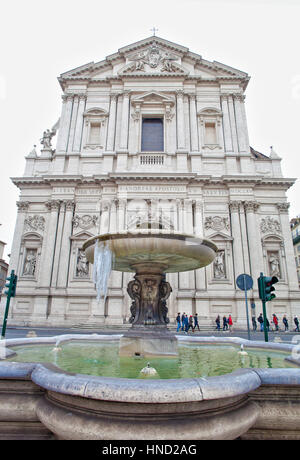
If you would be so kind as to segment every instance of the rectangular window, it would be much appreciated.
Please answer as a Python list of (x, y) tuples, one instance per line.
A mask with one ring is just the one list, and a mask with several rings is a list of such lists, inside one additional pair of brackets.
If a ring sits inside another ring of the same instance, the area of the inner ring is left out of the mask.
[(99, 144), (100, 142), (100, 123), (91, 123), (90, 127), (89, 140), (89, 144)]
[(205, 123), (205, 144), (208, 145), (213, 144), (217, 144), (216, 128), (215, 123)]
[(142, 118), (142, 141), (141, 150), (151, 152), (160, 152), (164, 151), (164, 139), (163, 118)]

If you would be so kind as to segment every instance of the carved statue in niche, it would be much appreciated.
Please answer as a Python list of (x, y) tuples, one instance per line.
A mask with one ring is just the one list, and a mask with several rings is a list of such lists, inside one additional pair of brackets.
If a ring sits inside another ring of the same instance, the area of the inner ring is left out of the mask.
[(28, 249), (26, 253), (26, 257), (25, 259), (23, 271), (23, 275), (28, 276), (34, 276), (36, 268), (37, 255), (35, 249)]
[(76, 268), (76, 277), (83, 278), (88, 277), (89, 275), (89, 262), (88, 262), (84, 251), (79, 250), (78, 252)]
[(275, 276), (278, 278), (280, 278), (280, 264), (279, 257), (278, 253), (270, 253), (268, 259), (269, 260), (270, 274), (271, 276)]
[(213, 268), (214, 278), (218, 279), (222, 279), (226, 278), (225, 265), (225, 251), (223, 250), (217, 252), (217, 254), (213, 264)]

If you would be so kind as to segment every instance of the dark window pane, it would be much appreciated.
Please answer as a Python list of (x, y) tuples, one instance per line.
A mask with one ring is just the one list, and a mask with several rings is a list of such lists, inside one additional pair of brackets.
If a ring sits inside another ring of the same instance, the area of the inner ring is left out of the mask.
[(164, 151), (163, 120), (159, 118), (144, 118), (142, 122), (142, 151)]

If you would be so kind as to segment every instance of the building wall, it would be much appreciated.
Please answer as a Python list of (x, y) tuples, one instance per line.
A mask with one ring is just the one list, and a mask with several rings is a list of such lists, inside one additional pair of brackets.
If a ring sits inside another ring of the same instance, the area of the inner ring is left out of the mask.
[[(235, 278), (243, 272), (254, 276), (254, 290), (248, 294), (257, 302), (256, 313), (260, 313), (256, 280), (260, 272), (278, 275), (280, 282), (276, 285), (277, 299), (268, 308), (270, 314), (300, 315), (299, 290), (285, 193), (294, 181), (282, 177), (280, 159), (277, 155), (269, 157), (253, 152), (249, 145), (244, 99), (247, 74), (219, 65), (205, 62), (174, 43), (171, 49), (175, 58), (166, 65), (163, 59), (171, 44), (160, 39), (158, 43), (161, 60), (152, 68), (149, 60), (139, 64), (143, 69), (137, 70), (137, 62), (132, 54), (139, 47), (146, 57), (151, 52), (158, 54), (151, 40), (127, 48), (90, 68), (84, 67), (62, 75), (60, 80), (64, 93), (56, 150), (44, 143), (40, 155), (33, 152), (27, 156), (24, 176), (12, 180), (21, 190), (10, 265), (18, 275), (18, 293), (11, 311), (10, 324), (50, 325), (101, 324), (124, 324), (129, 318), (130, 303), (126, 290), (131, 274), (115, 272), (111, 276), (106, 304), (98, 303), (91, 277), (92, 270), (80, 248), (86, 239), (100, 233), (121, 231), (150, 225), (170, 230), (206, 236), (216, 243), (220, 251), (214, 265), (192, 272), (168, 275), (173, 291), (168, 303), (170, 319), (174, 320), (178, 311), (197, 312), (202, 323), (211, 324), (217, 315), (232, 314), (235, 322), (245, 327), (246, 317), (243, 293), (235, 287)], [(164, 152), (141, 152), (141, 131), (143, 117), (162, 117), (164, 125)]]

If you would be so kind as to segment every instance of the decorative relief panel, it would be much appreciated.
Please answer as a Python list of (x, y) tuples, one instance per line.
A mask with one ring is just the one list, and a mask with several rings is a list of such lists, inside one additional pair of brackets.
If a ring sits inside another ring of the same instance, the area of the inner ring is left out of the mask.
[(96, 225), (98, 220), (98, 216), (94, 215), (82, 215), (84, 216), (75, 215), (74, 219), (73, 217), (73, 222), (74, 228), (78, 228), (87, 229), (92, 227)]
[(278, 220), (275, 219), (269, 216), (267, 217), (266, 217), (261, 220), (260, 228), (262, 233), (281, 233), (281, 226)]
[(220, 231), (225, 229), (228, 230), (229, 230), (229, 221), (228, 217), (212, 216), (208, 216), (210, 217), (206, 217), (205, 222), (205, 228), (206, 230), (211, 229), (216, 231)]
[(28, 216), (24, 221), (24, 231), (44, 231), (45, 227), (45, 220), (43, 216), (37, 215), (33, 215), (35, 216)]

